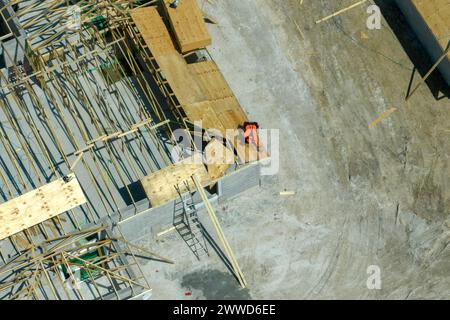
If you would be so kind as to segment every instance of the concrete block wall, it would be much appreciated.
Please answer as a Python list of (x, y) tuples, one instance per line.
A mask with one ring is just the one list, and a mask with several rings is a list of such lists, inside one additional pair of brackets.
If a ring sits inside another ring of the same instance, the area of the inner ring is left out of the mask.
[[(159, 232), (171, 226), (173, 222), (173, 216), (175, 201), (171, 201), (161, 206), (155, 208), (151, 208), (125, 219), (118, 224), (122, 233), (130, 241), (137, 241), (147, 237), (154, 237)], [(218, 182), (217, 194), (209, 194), (210, 202), (214, 204), (217, 200), (224, 201), (231, 199), (252, 188), (259, 186), (260, 174), (260, 168), (259, 164), (253, 164), (242, 168), (226, 176)], [(195, 202), (198, 209), (198, 214), (201, 221), (205, 221), (204, 215), (206, 214), (200, 199), (194, 197)]]

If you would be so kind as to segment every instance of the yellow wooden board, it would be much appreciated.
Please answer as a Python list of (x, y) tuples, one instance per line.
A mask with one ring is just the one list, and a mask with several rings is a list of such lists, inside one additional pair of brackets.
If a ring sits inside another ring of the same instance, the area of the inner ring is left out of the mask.
[(157, 62), (163, 72), (164, 76), (170, 85), (181, 106), (207, 100), (207, 97), (204, 93), (204, 91), (199, 82), (198, 77), (192, 73), (183, 57), (177, 52), (158, 57)]
[(214, 139), (209, 142), (205, 148), (205, 155), (208, 172), (211, 180), (214, 181), (224, 176), (228, 169), (234, 162), (235, 157), (234, 154), (234, 150), (231, 150), (225, 147), (222, 142), (216, 139)]
[(166, 27), (156, 8), (154, 7), (147, 7), (145, 8), (140, 8), (131, 10), (131, 16), (135, 24), (142, 36), (146, 44), (149, 48), (156, 60), (161, 56), (172, 53), (177, 51)]
[[(217, 65), (214, 61), (206, 61), (187, 65), (189, 69), (195, 76), (197, 81), (201, 88), (207, 100), (184, 106), (185, 111), (191, 121), (195, 121), (202, 120), (205, 129), (216, 129), (224, 133), (226, 129), (236, 129), (241, 126), (248, 120), (246, 115), (221, 72)], [(213, 115), (205, 115), (205, 111), (209, 113), (212, 111)]]
[[(444, 53), (450, 40), (450, 0), (412, 0), (412, 2), (418, 12), (422, 17), (425, 22), (428, 26), (431, 32), (439, 43)], [(448, 56), (450, 59), (450, 52)]]
[(198, 176), (203, 185), (209, 184), (210, 180), (208, 174), (200, 156), (196, 155), (188, 158), (182, 161), (162, 169), (150, 175), (145, 177), (140, 180), (142, 186), (153, 208), (175, 199), (179, 196), (176, 187), (177, 185), (182, 193), (186, 192), (187, 188), (184, 183), (186, 181), (192, 191), (196, 190), (193, 182), (191, 176), (195, 174)]
[(21, 231), (29, 228), (69, 210), (86, 203), (86, 199), (75, 175), (72, 174), (68, 176), (72, 179), (66, 183), (63, 179), (59, 179), (27, 193), (0, 205), (0, 239), (3, 239)]
[(202, 121), (203, 128), (210, 129), (216, 129), (225, 136), (226, 129), (236, 129), (241, 126), (247, 121), (247, 117), (234, 97), (230, 97), (226, 98), (213, 100), (208, 100), (201, 102), (182, 106), (190, 121)]
[(234, 97), (234, 94), (227, 82), (223, 76), (217, 65), (214, 61), (203, 61), (201, 62), (193, 63), (188, 65), (188, 69), (196, 76), (197, 80), (203, 91), (205, 95), (208, 100), (212, 100), (230, 97)]
[(204, 19), (203, 14), (197, 4), (197, 0), (181, 0), (176, 8), (169, 7), (172, 0), (164, 0), (164, 7), (168, 15), (171, 27), (175, 36), (177, 44), (183, 54), (184, 53), (206, 47), (212, 43), (212, 39), (208, 32)]

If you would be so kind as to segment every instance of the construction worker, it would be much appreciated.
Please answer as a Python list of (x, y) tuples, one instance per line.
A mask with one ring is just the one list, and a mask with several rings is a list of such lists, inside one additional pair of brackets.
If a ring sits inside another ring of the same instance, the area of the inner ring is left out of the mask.
[(254, 144), (258, 149), (259, 150), (260, 145), (260, 141), (259, 139), (257, 130), (259, 129), (259, 124), (255, 122), (245, 122), (243, 128), (244, 126), (244, 138), (246, 143), (250, 145), (250, 144)]

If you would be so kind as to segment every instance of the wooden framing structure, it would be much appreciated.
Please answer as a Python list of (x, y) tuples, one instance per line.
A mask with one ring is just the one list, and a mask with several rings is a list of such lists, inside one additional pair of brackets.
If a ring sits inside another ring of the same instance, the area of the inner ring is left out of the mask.
[[(31, 246), (0, 268), (0, 299), (25, 299), (40, 300), (44, 299), (67, 300), (76, 300), (95, 299), (99, 300), (124, 299), (131, 299), (151, 289), (135, 257), (131, 244), (121, 236), (117, 238), (109, 236), (110, 231), (104, 225), (76, 232), (60, 237), (49, 239), (36, 246)], [(148, 258), (161, 260), (168, 263), (172, 262), (150, 252), (147, 252)]]
[[(154, 69), (146, 50), (137, 41), (138, 35), (130, 20), (128, 9), (134, 7), (133, 3), (120, 1), (78, 2), (82, 10), (80, 30), (75, 32), (65, 29), (66, 2), (57, 0), (36, 5), (36, 1), (9, 1), (2, 10), (16, 6), (12, 19), (16, 19), (18, 27), (26, 34), (24, 41), (17, 39), (12, 40), (25, 54), (25, 61), (16, 61), (16, 65), (0, 73), (0, 122), (5, 124), (11, 129), (0, 128), (0, 150), (3, 165), (0, 169), (1, 196), (4, 202), (10, 204), (43, 185), (53, 177), (59, 180), (73, 172), (87, 197), (87, 202), (79, 206), (67, 206), (61, 215), (51, 214), (51, 222), (42, 222), (9, 238), (8, 246), (17, 253), (22, 247), (47, 238), (56, 232), (62, 235), (87, 223), (94, 223), (104, 216), (115, 212), (121, 214), (129, 203), (137, 211), (135, 195), (129, 186), (144, 176), (172, 163), (170, 148), (177, 145), (172, 132), (181, 125), (166, 118), (173, 112), (162, 104), (151, 87), (153, 79), (147, 75)], [(9, 46), (0, 41), (3, 54), (13, 61), (15, 53), (8, 50)], [(103, 17), (107, 23), (100, 27), (91, 22), (97, 17)], [(6, 262), (0, 249), (0, 261)]]
[[(209, 133), (215, 128), (226, 140), (226, 129), (236, 129), (247, 121), (247, 117), (219, 69), (208, 54), (205, 60), (189, 63), (183, 53), (195, 54), (211, 43), (201, 12), (194, 0), (183, 1), (177, 11), (171, 11), (163, 0), (137, 1), (114, 0), (78, 1), (79, 17), (72, 16), (71, 2), (63, 0), (38, 1), (34, 0), (7, 0), (0, 12), (7, 10), (11, 15), (6, 22), (15, 24), (20, 34), (11, 33), (0, 39), (2, 54), (14, 65), (0, 71), (0, 196), (4, 203), (0, 207), (0, 279), (0, 299), (84, 299), (84, 292), (76, 287), (68, 289), (60, 271), (62, 265), (70, 274), (72, 260), (77, 260), (77, 268), (85, 270), (97, 299), (112, 297), (122, 298), (123, 289), (133, 293), (150, 289), (142, 278), (124, 274), (130, 265), (121, 261), (125, 253), (115, 246), (120, 242), (129, 249), (132, 245), (124, 240), (108, 238), (106, 227), (86, 228), (113, 217), (122, 222), (125, 214), (138, 214), (144, 199), (136, 190), (140, 185), (153, 206), (161, 204), (196, 186), (190, 177), (197, 176), (202, 186), (207, 186), (223, 175), (230, 165), (220, 166), (197, 164), (189, 164), (185, 151), (197, 151), (191, 133), (196, 121), (203, 120), (203, 130)], [(86, 248), (107, 248), (103, 256), (93, 261), (82, 258)], [(180, 148), (175, 133), (177, 129), (187, 134), (188, 143)], [(233, 151), (234, 136), (223, 146)], [(83, 239), (94, 237), (97, 241), (87, 245)], [(103, 284), (113, 289), (107, 293), (102, 291)], [(174, 158), (182, 158), (181, 164), (174, 164)], [(168, 29), (163, 19), (167, 19), (173, 30)], [(69, 23), (72, 18), (79, 18), (78, 23)], [(117, 280), (125, 286), (114, 287)], [(240, 155), (242, 144), (235, 148)]]
[(224, 176), (227, 171), (234, 162), (234, 155), (233, 151), (226, 147), (225, 147), (223, 143), (216, 139), (212, 139), (205, 148), (205, 157), (209, 175), (212, 181), (215, 181)]
[[(171, 149), (177, 146), (173, 133), (174, 129), (188, 130), (185, 123), (169, 119), (182, 119), (175, 108), (169, 107), (171, 97), (154, 89), (154, 82), (162, 88), (161, 80), (155, 77), (155, 68), (147, 48), (141, 45), (140, 36), (129, 15), (129, 10), (136, 6), (133, 1), (78, 1), (81, 11), (79, 31), (66, 29), (68, 2), (57, 0), (38, 3), (33, 0), (17, 1), (7, 1), (2, 10), (14, 9), (12, 18), (25, 37), (16, 34), (11, 45), (0, 40), (0, 46), (4, 56), (16, 65), (0, 71), (0, 197), (5, 203), (1, 209), (5, 220), (0, 228), (2, 237), (0, 249), (0, 263), (7, 263), (7, 256), (20, 254), (24, 249), (56, 236), (63, 236), (90, 223), (96, 223), (107, 216), (118, 215), (122, 220), (122, 213), (131, 209), (138, 213), (137, 198), (131, 186), (142, 178), (173, 162)], [(48, 181), (56, 179), (54, 186), (65, 177), (70, 178), (72, 173), (78, 177), (67, 185), (77, 192), (65, 202), (65, 188), (59, 190), (58, 197), (47, 198), (42, 190)], [(10, 208), (24, 199), (28, 200), (37, 195), (34, 212), (27, 210), (28, 217), (23, 221), (9, 219)], [(16, 53), (9, 50), (16, 46), (24, 55), (24, 60), (17, 60)], [(150, 1), (144, 5), (152, 5), (157, 1)], [(84, 192), (86, 202), (80, 198)], [(9, 224), (17, 224), (13, 230)]]

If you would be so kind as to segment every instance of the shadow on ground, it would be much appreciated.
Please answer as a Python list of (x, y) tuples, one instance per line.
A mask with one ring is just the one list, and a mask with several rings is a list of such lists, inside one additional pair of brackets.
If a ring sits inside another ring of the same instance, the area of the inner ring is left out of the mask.
[(183, 276), (181, 284), (184, 287), (202, 291), (204, 297), (208, 300), (249, 300), (251, 297), (248, 289), (242, 289), (236, 279), (228, 273), (225, 273), (218, 270), (203, 270), (195, 272)]

